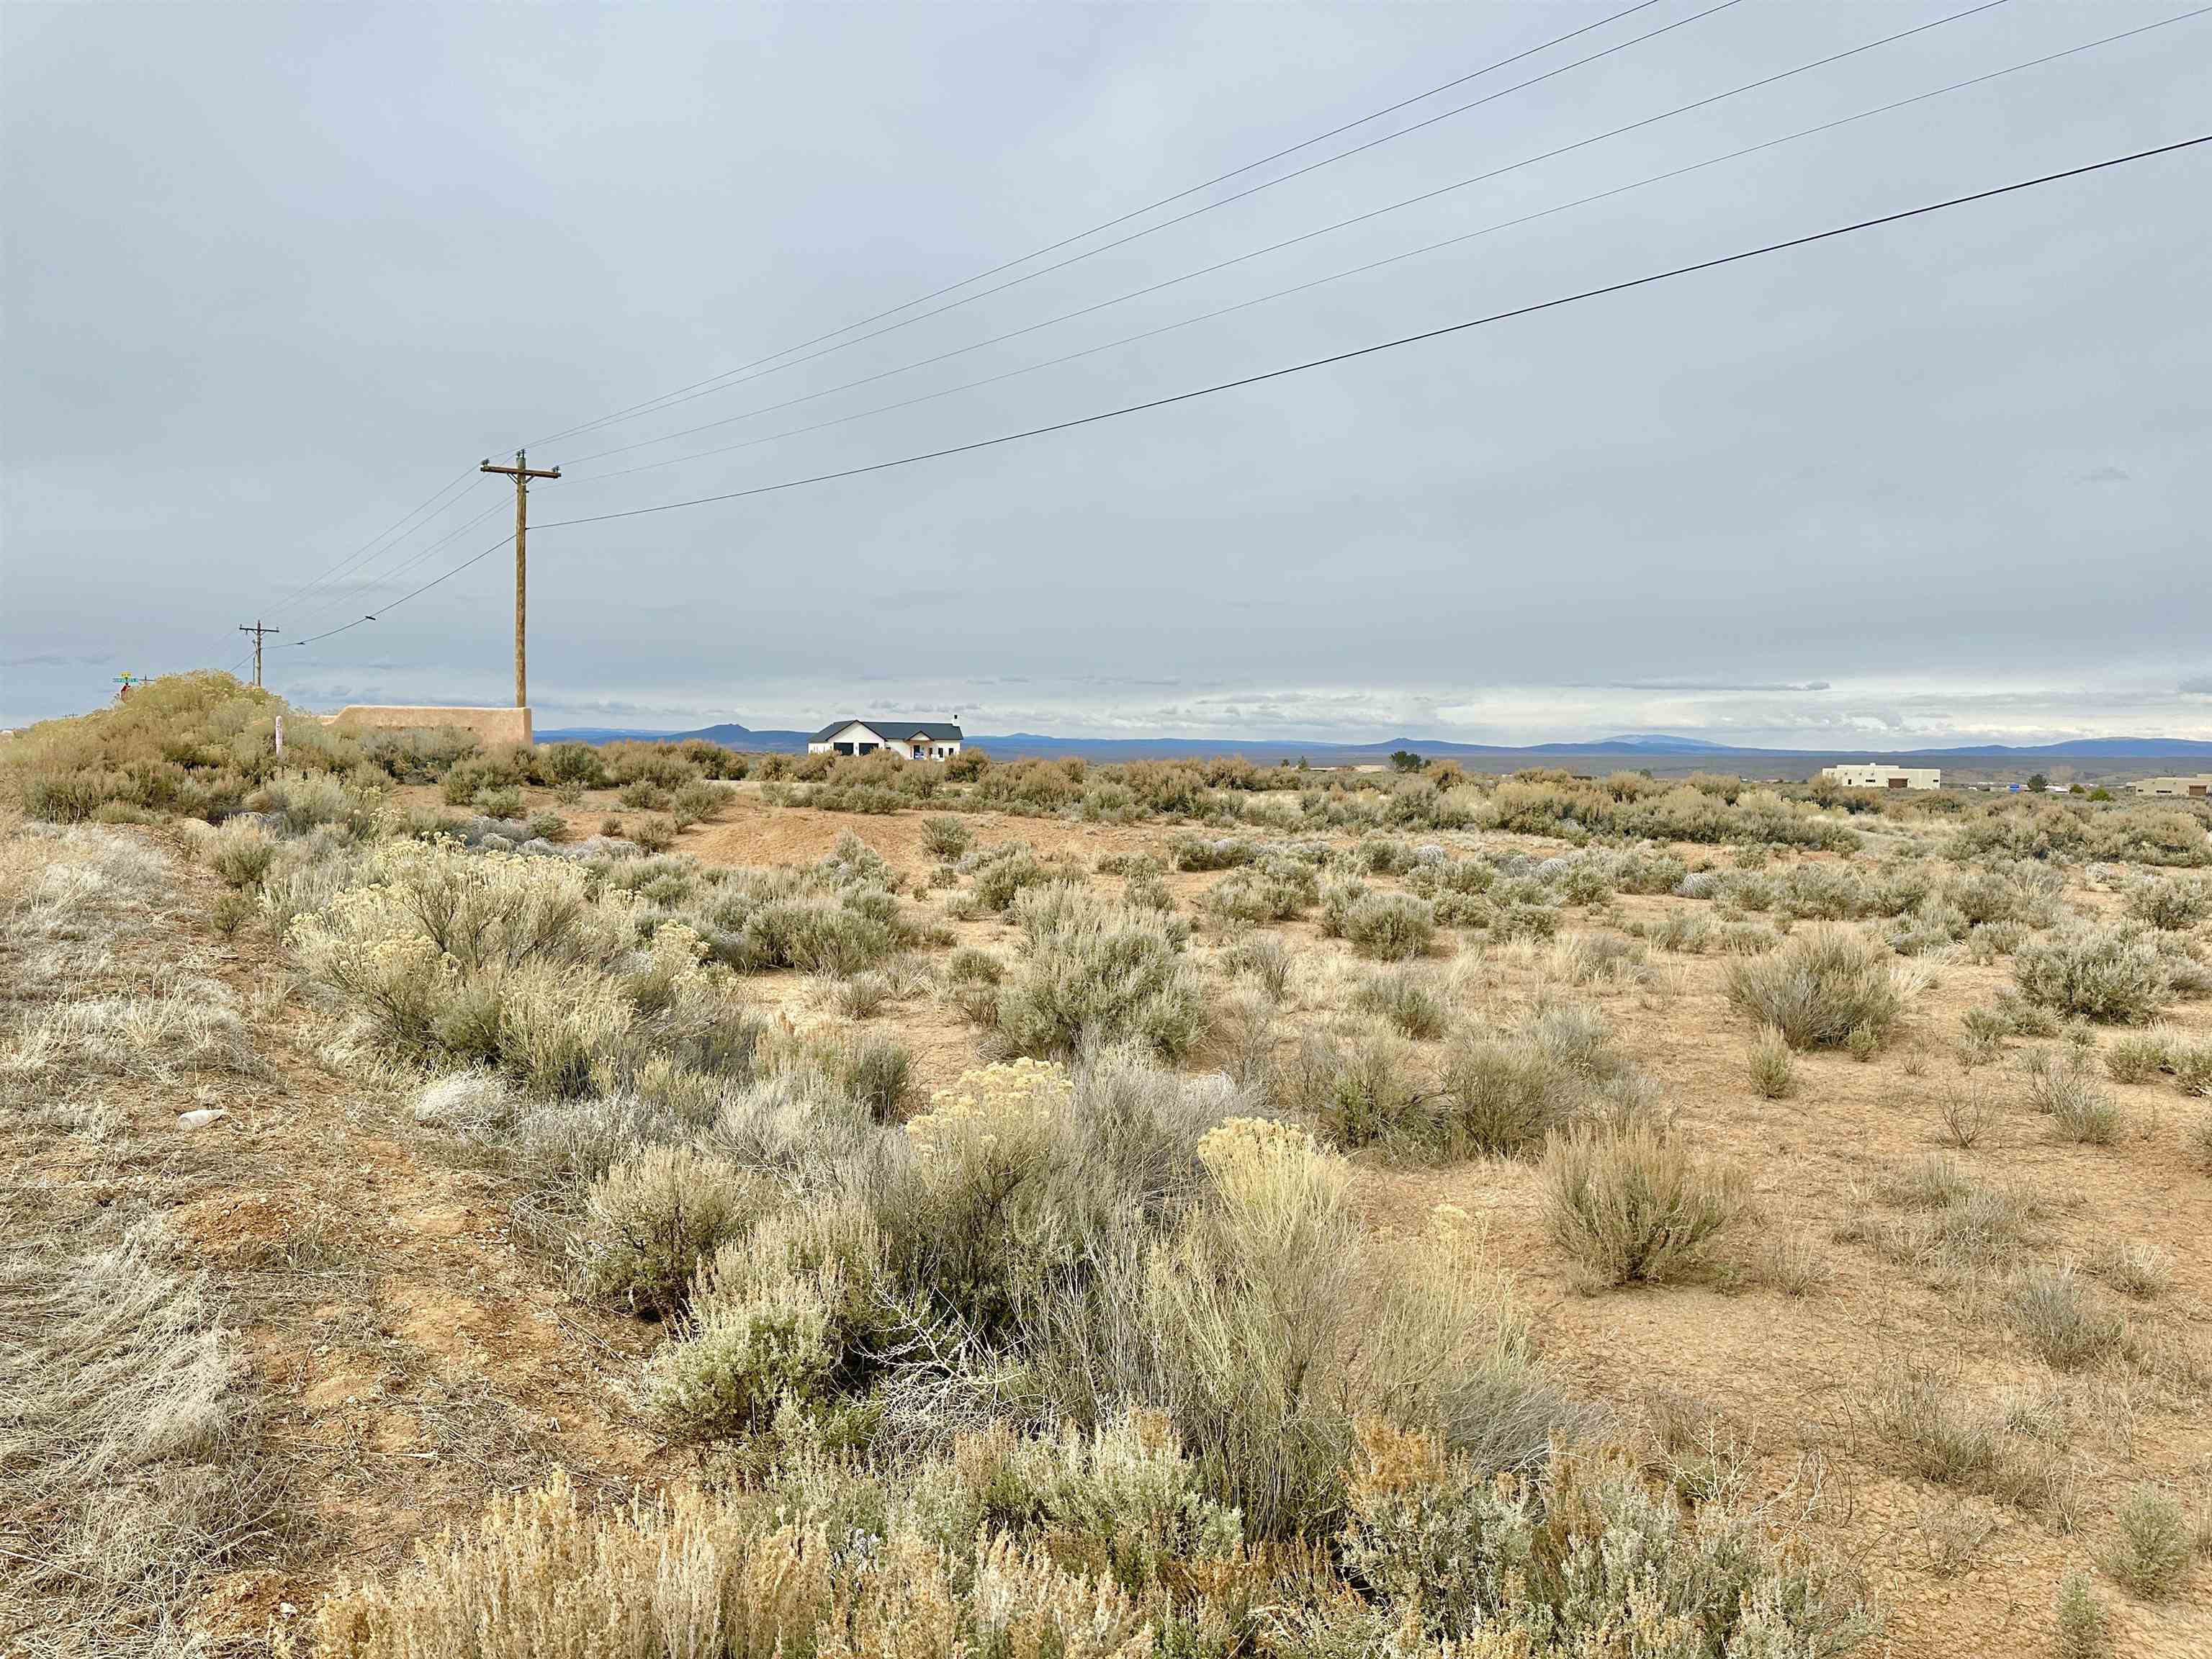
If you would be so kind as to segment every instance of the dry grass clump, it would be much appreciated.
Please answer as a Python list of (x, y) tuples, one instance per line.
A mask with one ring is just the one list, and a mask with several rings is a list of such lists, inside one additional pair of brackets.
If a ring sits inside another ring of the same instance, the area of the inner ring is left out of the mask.
[(2180, 1502), (2171, 1492), (2146, 1482), (2131, 1486), (2114, 1511), (2117, 1534), (2100, 1559), (2105, 1571), (2135, 1595), (2147, 1601), (2161, 1600), (2171, 1595), (2188, 1570), (2192, 1554), (2191, 1535)]
[(998, 995), (996, 1030), (1011, 1053), (1036, 1056), (1073, 1054), (1088, 1043), (1138, 1040), (1164, 1056), (1181, 1056), (1197, 1044), (1206, 1027), (1206, 1004), (1200, 975), (1182, 955), (1185, 929), (1156, 912), (1095, 898), (1074, 888), (1057, 885), (1023, 894), (1012, 911), (1022, 934), (1022, 958)]
[(1885, 1443), (1897, 1449), (1912, 1473), (1936, 1483), (1972, 1487), (1986, 1482), (1996, 1468), (2002, 1422), (1996, 1412), (1969, 1404), (1962, 1399), (1958, 1377), (1919, 1362), (1890, 1368), (1887, 1380), (1875, 1396), (1870, 1415), (1872, 1427)]
[(2127, 1333), (2124, 1321), (2100, 1303), (2070, 1261), (2033, 1266), (2016, 1275), (2007, 1293), (2007, 1309), (2014, 1328), (2042, 1360), (2058, 1370), (2075, 1370), (2094, 1364), (2118, 1350)]
[(2138, 1025), (2151, 1019), (2170, 998), (2172, 982), (2165, 957), (2139, 926), (2080, 926), (2028, 942), (2014, 957), (2014, 972), (2021, 992), (2031, 1003), (2102, 1023)]
[(2036, 1050), (2028, 1056), (2025, 1069), (2031, 1103), (2052, 1119), (2053, 1131), (2062, 1139), (2079, 1145), (2111, 1146), (2120, 1138), (2127, 1122), (2123, 1109), (2095, 1078), (2087, 1054), (2077, 1050), (2061, 1057), (2049, 1050)]
[(25, 1237), (0, 1243), (0, 1376), (9, 1404), (0, 1419), (0, 1535), (9, 1558), (7, 1618), (15, 1633), (40, 1632), (60, 1651), (111, 1652), (153, 1642), (179, 1623), (198, 1586), (267, 1542), (278, 1522), (283, 1486), (260, 1446), (241, 1360), (204, 1280), (182, 1279), (158, 1263), (158, 1238), (142, 1232), (120, 1244), (71, 1254)]
[(1939, 1284), (1971, 1284), (2011, 1264), (2035, 1237), (2045, 1206), (2033, 1193), (1975, 1181), (1955, 1158), (1936, 1153), (1881, 1183), (1881, 1197), (1907, 1212), (1873, 1231), (1871, 1242), (1885, 1256), (1927, 1273)]
[(2173, 1285), (2173, 1260), (2169, 1251), (2149, 1241), (2112, 1239), (2100, 1243), (2089, 1260), (2088, 1268), (2096, 1277), (2124, 1294), (2139, 1300), (2148, 1300), (2165, 1293)]
[(1542, 1164), (1547, 1227), (1554, 1242), (1572, 1258), (1582, 1282), (1592, 1290), (1634, 1283), (1659, 1284), (1680, 1277), (1705, 1261), (1717, 1237), (1742, 1217), (1748, 1202), (1747, 1187), (1740, 1171), (1697, 1153), (1679, 1136), (1668, 1133), (1642, 1112), (1555, 1131), (1547, 1142)]
[(1778, 1028), (1764, 1027), (1753, 1038), (1747, 1056), (1747, 1072), (1753, 1091), (1766, 1099), (1784, 1099), (1795, 1092), (1796, 1083), (1793, 1052), (1789, 1041)]
[(1767, 1027), (1778, 1030), (1792, 1048), (1805, 1049), (1840, 1047), (1862, 1029), (1885, 1041), (1905, 1012), (1908, 985), (1870, 943), (1841, 927), (1822, 927), (1794, 934), (1782, 950), (1767, 956), (1741, 959), (1731, 964), (1728, 986), (1730, 1001)]

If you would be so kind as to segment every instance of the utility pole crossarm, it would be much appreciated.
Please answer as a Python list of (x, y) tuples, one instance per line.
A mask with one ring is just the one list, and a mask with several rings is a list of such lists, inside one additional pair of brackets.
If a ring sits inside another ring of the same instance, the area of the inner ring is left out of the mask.
[(526, 452), (517, 450), (514, 466), (496, 465), (486, 459), (479, 467), (482, 472), (511, 476), (514, 478), (516, 495), (515, 543), (515, 707), (526, 708), (526, 564), (527, 490), (530, 479), (559, 479), (560, 469), (532, 469), (527, 465)]
[(263, 624), (257, 620), (254, 624), (240, 624), (239, 631), (253, 635), (253, 674), (252, 684), (257, 689), (263, 685), (263, 641), (265, 635), (282, 633), (281, 629)]

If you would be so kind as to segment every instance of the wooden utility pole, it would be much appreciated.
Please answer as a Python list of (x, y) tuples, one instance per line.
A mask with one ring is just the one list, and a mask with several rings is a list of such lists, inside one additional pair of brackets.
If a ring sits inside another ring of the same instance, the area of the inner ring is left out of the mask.
[(516, 495), (515, 544), (515, 623), (514, 635), (515, 707), (526, 707), (526, 556), (528, 481), (532, 478), (557, 479), (561, 475), (558, 468), (535, 471), (527, 467), (526, 453), (518, 449), (514, 466), (495, 465), (487, 459), (480, 466), (480, 471), (511, 475), (514, 478)]
[(240, 625), (239, 630), (254, 635), (252, 685), (259, 689), (263, 684), (263, 639), (265, 635), (281, 633), (282, 629), (261, 624), (258, 620), (253, 625)]

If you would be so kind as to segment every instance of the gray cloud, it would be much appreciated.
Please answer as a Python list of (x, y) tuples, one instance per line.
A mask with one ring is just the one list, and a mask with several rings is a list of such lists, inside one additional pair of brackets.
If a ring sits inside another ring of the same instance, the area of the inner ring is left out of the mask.
[[(2212, 374), (2212, 249), (2185, 211), (2208, 163), (2185, 155), (1024, 443), (665, 514), (600, 516), (848, 469), (1139, 402), (2167, 139), (2201, 112), (2202, 21), (1030, 374), (1000, 377), (2160, 16), (2155, 0), (2006, 9), (1012, 339), (977, 344), (1927, 20), (1921, 0), (1735, 8), (1243, 200), (989, 295), (960, 286), (957, 307), (799, 361), (774, 355), (1604, 14), (1606, 0), (1518, 0), (1497, 7), (731, 7), (549, 3), (521, 33), (501, 8), (160, 7), (0, 6), (0, 292), (10, 361), (0, 392), (0, 722), (102, 701), (108, 665), (156, 672), (243, 659), (237, 625), (260, 615), (296, 641), (375, 609), (378, 623), (268, 659), (271, 684), (301, 700), (506, 701), (511, 605), (505, 486), (473, 468), (522, 444), (564, 474), (532, 494), (531, 670), (540, 723), (811, 725), (859, 703), (1038, 730), (1539, 739), (1651, 729), (1841, 741), (2142, 730), (2206, 735), (2195, 685), (2212, 618), (2198, 529), (2212, 514), (2197, 391)], [(553, 441), (543, 435), (746, 363), (758, 366), (681, 405)], [(1668, 1), (1586, 41), (1608, 43), (1693, 8)], [(404, 605), (398, 596), (480, 552), (483, 559)]]

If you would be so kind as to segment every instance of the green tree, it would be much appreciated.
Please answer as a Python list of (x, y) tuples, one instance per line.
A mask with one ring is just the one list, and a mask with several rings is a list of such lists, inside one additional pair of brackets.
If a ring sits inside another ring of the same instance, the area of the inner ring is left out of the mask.
[(1394, 770), (1402, 773), (1419, 772), (1426, 764), (1425, 758), (1417, 752), (1406, 750), (1394, 751), (1389, 759)]
[(2045, 774), (2039, 772), (2031, 775), (2027, 781), (2027, 787), (2032, 792), (2041, 793), (2047, 788), (2048, 780)]

